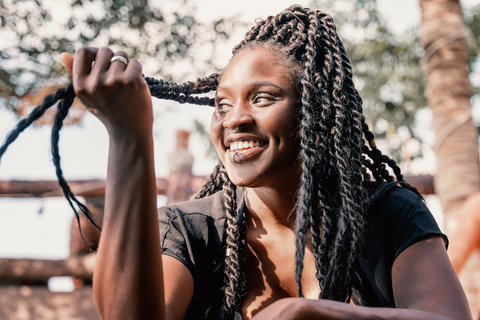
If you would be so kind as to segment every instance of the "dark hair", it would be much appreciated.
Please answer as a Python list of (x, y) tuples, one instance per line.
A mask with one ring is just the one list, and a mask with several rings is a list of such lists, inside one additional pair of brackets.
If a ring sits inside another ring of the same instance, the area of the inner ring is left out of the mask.
[[(368, 200), (364, 182), (372, 180), (397, 184), (414, 189), (404, 182), (399, 168), (394, 161), (380, 152), (362, 114), (362, 101), (352, 81), (352, 69), (332, 18), (323, 12), (294, 5), (279, 14), (258, 22), (246, 35), (244, 40), (232, 50), (234, 55), (246, 48), (264, 47), (288, 59), (293, 67), (287, 70), (299, 90), (301, 102), (298, 112), (299, 121), (300, 158), (302, 163), (301, 181), (296, 198), (296, 217), (294, 230), (296, 235), (296, 266), (295, 275), (299, 296), (303, 296), (301, 283), (307, 231), (311, 231), (314, 258), (320, 289), (320, 298), (338, 301), (349, 301), (352, 296), (353, 279), (359, 255), (363, 244), (365, 205)], [(221, 190), (225, 192), (226, 223), (225, 296), (221, 314), (222, 319), (232, 318), (233, 312), (240, 304), (244, 278), (241, 271), (240, 258), (243, 247), (237, 215), (236, 187), (230, 180), (224, 166), (220, 162), (195, 198), (208, 196)], [(0, 150), (0, 159), (8, 147), (24, 129), (37, 119), (51, 106), (60, 100), (52, 131), (52, 153), (58, 179), (66, 197), (78, 218), (74, 202), (95, 226), (88, 210), (75, 198), (63, 176), (58, 149), (59, 131), (75, 95), (71, 84), (65, 89), (61, 89), (49, 97), (13, 130), (9, 134)], [(217, 89), (219, 78), (218, 73), (211, 76), (182, 84), (170, 83), (146, 77), (152, 96), (184, 103), (214, 106), (213, 98), (194, 96)], [(394, 176), (390, 175), (386, 165), (393, 170)]]
[[(400, 169), (393, 160), (386, 156), (376, 147), (373, 134), (369, 129), (362, 112), (362, 100), (354, 86), (351, 66), (342, 42), (338, 36), (332, 17), (320, 11), (307, 9), (295, 4), (279, 14), (258, 22), (246, 35), (244, 40), (233, 49), (233, 55), (245, 49), (265, 48), (291, 63), (285, 68), (299, 90), (301, 101), (298, 116), (300, 120), (299, 133), (301, 150), (299, 154), (302, 164), (301, 182), (297, 193), (296, 206), (296, 217), (294, 229), (296, 237), (296, 265), (295, 276), (299, 296), (303, 296), (301, 281), (307, 231), (311, 231), (317, 278), (321, 290), (319, 298), (340, 301), (348, 301), (352, 298), (353, 280), (358, 259), (363, 243), (366, 204), (372, 197), (368, 197), (363, 181), (370, 181), (372, 176), (377, 182), (395, 183), (417, 191), (404, 182)], [(240, 262), (234, 260), (242, 246), (238, 232), (237, 218), (236, 201), (235, 189), (224, 173), (225, 168), (219, 164), (198, 194), (199, 198), (215, 193), (223, 186), (227, 211), (226, 251), (230, 253), (225, 260), (225, 298), (222, 313), (222, 318), (229, 318), (241, 301), (239, 294), (242, 290)], [(394, 176), (389, 175), (386, 164), (393, 170)]]

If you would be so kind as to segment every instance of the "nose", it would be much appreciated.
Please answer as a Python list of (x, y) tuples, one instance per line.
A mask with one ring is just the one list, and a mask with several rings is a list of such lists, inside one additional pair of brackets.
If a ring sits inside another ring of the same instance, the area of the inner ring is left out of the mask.
[(235, 105), (225, 116), (224, 123), (223, 121), (223, 126), (232, 130), (236, 128), (240, 128), (240, 127), (244, 128), (249, 125), (250, 125), (254, 122), (253, 117), (250, 106), (246, 103), (240, 102)]

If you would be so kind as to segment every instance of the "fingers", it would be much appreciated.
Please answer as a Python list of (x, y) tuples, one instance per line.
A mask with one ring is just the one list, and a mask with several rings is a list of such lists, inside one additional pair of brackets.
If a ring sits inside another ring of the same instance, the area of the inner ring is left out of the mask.
[[(119, 76), (119, 72), (125, 71), (126, 65), (121, 61), (116, 61), (110, 62), (114, 54), (112, 50), (106, 47), (100, 49), (87, 47), (82, 47), (76, 53), (75, 58), (66, 53), (61, 58), (66, 66), (69, 77), (74, 82), (74, 86), (81, 84), (78, 82), (90, 81), (86, 79), (91, 76), (92, 77), (98, 79), (102, 82), (102, 79), (108, 79), (113, 80)], [(115, 55), (124, 57), (128, 62), (128, 57), (126, 53), (122, 51), (117, 51)], [(69, 69), (70, 64), (73, 64), (73, 68)]]
[(69, 54), (71, 53), (63, 52), (60, 57), (61, 60), (66, 70), (68, 78), (70, 81), (71, 83), (72, 79), (72, 71), (74, 59), (73, 55)]
[[(137, 60), (133, 59), (129, 61), (129, 62), (126, 69), (123, 74), (123, 83), (128, 84), (132, 84), (136, 87), (138, 88), (142, 86), (144, 86), (148, 89), (148, 86), (143, 76), (142, 71), (142, 67), (141, 63)], [(149, 94), (150, 96), (150, 90), (149, 92), (148, 90)]]
[(94, 65), (93, 65), (91, 74), (99, 75), (103, 73), (113, 71), (114, 74), (118, 71), (124, 71), (126, 68), (126, 64), (121, 61), (110, 61), (116, 56), (120, 56), (126, 59), (128, 65), (128, 55), (122, 51), (118, 51), (114, 54), (112, 50), (106, 47), (102, 47), (96, 55)]
[[(124, 130), (131, 133), (144, 133), (145, 124), (151, 124), (153, 118), (151, 104), (151, 97), (147, 84), (142, 75), (142, 66), (135, 58), (126, 63), (116, 60), (112, 61), (112, 57), (123, 57), (119, 60), (128, 59), (127, 53), (120, 51), (114, 53), (108, 48), (95, 49), (91, 48), (80, 48), (73, 60), (73, 83), (76, 95), (88, 110), (96, 115), (105, 125), (110, 130)], [(72, 58), (66, 56), (62, 58), (67, 66)]]
[(136, 59), (131, 59), (133, 60), (130, 60), (126, 68), (125, 72), (127, 73), (129, 77), (137, 76), (139, 75), (143, 80), (142, 71), (142, 66), (140, 62)]
[(114, 72), (122, 71), (126, 70), (127, 66), (128, 66), (129, 60), (128, 56), (125, 52), (121, 51), (117, 51), (113, 56), (112, 58), (117, 57), (115, 56), (120, 56), (126, 59), (127, 61), (127, 65), (122, 61), (121, 60), (111, 61), (110, 64), (109, 70), (111, 70)]
[[(90, 72), (92, 67), (92, 63), (95, 59), (98, 49), (89, 47), (84, 47), (79, 49), (76, 53), (75, 58), (73, 64), (73, 74), (75, 78), (79, 76), (84, 77), (91, 73)], [(74, 81), (77, 79), (73, 79)]]
[(103, 48), (99, 49), (95, 57), (95, 62), (92, 68), (92, 70), (91, 74), (98, 75), (99, 75), (107, 71), (109, 67), (110, 63), (110, 59), (111, 59), (114, 53), (113, 52), (110, 48), (106, 47), (101, 47)]
[[(114, 54), (112, 50), (106, 47), (102, 47), (97, 53), (95, 57), (95, 62), (92, 68), (91, 74), (92, 76), (103, 77), (104, 79), (108, 79), (112, 81), (116, 78), (120, 76), (120, 73), (124, 72), (127, 66), (128, 62), (128, 55), (122, 51), (118, 51)], [(111, 60), (117, 56), (125, 58), (127, 62), (127, 64), (119, 60), (113, 61)]]
[[(76, 90), (77, 94), (88, 96), (98, 91), (99, 87), (103, 91), (115, 90), (118, 85), (128, 85), (128, 83), (143, 83), (142, 68), (141, 64), (136, 60), (129, 61), (126, 53), (122, 51), (118, 51), (114, 54), (112, 50), (106, 47), (100, 49), (84, 47), (78, 50), (74, 59), (70, 54), (65, 54), (61, 57), (69, 74), (69, 78), (73, 78), (73, 83)], [(69, 66), (73, 64), (73, 70), (69, 71)]]

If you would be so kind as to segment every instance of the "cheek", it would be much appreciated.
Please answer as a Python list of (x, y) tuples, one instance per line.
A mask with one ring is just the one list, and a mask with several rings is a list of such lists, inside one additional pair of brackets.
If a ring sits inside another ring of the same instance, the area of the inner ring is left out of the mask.
[(277, 120), (277, 130), (279, 130), (279, 133), (283, 139), (282, 148), (286, 148), (289, 152), (292, 158), (297, 158), (300, 148), (299, 127), (299, 123), (296, 111), (291, 111), (286, 113), (287, 117), (283, 117)]
[(214, 112), (212, 116), (212, 119), (209, 130), (210, 137), (216, 149), (218, 155), (221, 161), (224, 163), (224, 149), (222, 141), (223, 139), (223, 123), (219, 117)]
[(289, 143), (297, 143), (298, 137), (298, 133), (299, 123), (296, 110), (292, 108), (294, 110), (290, 110), (288, 107), (283, 113), (276, 114), (276, 117), (271, 119), (271, 126), (272, 126), (271, 130), (277, 131), (279, 135)]

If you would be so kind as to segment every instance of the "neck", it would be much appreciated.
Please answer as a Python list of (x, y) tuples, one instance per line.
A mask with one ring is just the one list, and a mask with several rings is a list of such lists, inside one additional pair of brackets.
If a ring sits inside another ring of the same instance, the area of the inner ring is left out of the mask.
[(260, 188), (246, 188), (246, 209), (252, 220), (255, 225), (269, 225), (273, 227), (293, 228), (295, 217), (295, 213), (294, 208), (296, 200), (297, 185), (292, 186), (294, 187), (288, 186), (281, 189), (277, 188), (268, 188), (264, 187)]

